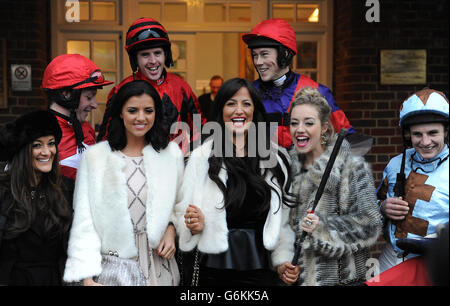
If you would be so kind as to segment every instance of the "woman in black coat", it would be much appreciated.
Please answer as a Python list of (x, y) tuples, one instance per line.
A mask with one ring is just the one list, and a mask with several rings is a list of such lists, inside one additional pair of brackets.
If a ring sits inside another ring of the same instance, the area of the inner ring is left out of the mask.
[(5, 173), (2, 173), (0, 181), (0, 285), (61, 285), (66, 254), (68, 234), (72, 218), (72, 210), (63, 194), (61, 179), (59, 172), (57, 146), (61, 139), (61, 131), (54, 115), (47, 111), (40, 110), (31, 112), (20, 117), (16, 121), (7, 124), (0, 132), (0, 161), (7, 162)]

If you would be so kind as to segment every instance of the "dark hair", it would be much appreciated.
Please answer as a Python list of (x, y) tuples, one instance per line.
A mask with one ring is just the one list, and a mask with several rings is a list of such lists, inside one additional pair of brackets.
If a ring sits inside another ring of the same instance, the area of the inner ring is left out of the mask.
[[(287, 170), (288, 174), (286, 178), (279, 163), (274, 167), (270, 168), (260, 169), (260, 161), (271, 157), (264, 158), (260, 156), (258, 150), (255, 157), (240, 158), (238, 157), (225, 157), (225, 142), (229, 141), (225, 136), (225, 124), (223, 118), (223, 108), (226, 102), (240, 89), (244, 87), (248, 89), (251, 98), (254, 105), (253, 122), (256, 129), (256, 139), (260, 139), (259, 135), (264, 132), (266, 143), (274, 149), (270, 141), (270, 135), (268, 126), (264, 131), (261, 131), (257, 123), (262, 121), (268, 123), (266, 119), (266, 113), (259, 94), (253, 86), (248, 80), (240, 78), (234, 78), (225, 82), (220, 88), (217, 95), (214, 100), (213, 117), (221, 126), (222, 152), (218, 152), (219, 156), (214, 154), (208, 159), (209, 165), (208, 174), (211, 180), (215, 182), (224, 195), (224, 207), (242, 208), (248, 184), (263, 200), (261, 204), (261, 211), (264, 211), (270, 207), (271, 191), (273, 188), (265, 181), (265, 177), (268, 171), (272, 173), (271, 180), (276, 179), (281, 189), (285, 188), (281, 195), (278, 194), (279, 199), (288, 206), (289, 199), (284, 196), (290, 192), (288, 192), (291, 182), (288, 160), (284, 154), (277, 149), (276, 153), (282, 160)], [(227, 188), (218, 176), (223, 164), (228, 173)]]
[(219, 75), (213, 75), (210, 80), (210, 81), (217, 80), (222, 80), (223, 82), (223, 78)]
[(163, 124), (163, 111), (162, 102), (159, 94), (153, 86), (147, 82), (142, 80), (135, 80), (124, 85), (120, 88), (113, 100), (109, 101), (112, 103), (110, 111), (111, 120), (108, 126), (108, 130), (106, 138), (113, 150), (121, 150), (126, 146), (127, 142), (126, 132), (123, 120), (120, 116), (123, 106), (131, 97), (138, 96), (145, 94), (149, 95), (153, 99), (155, 106), (155, 120), (151, 129), (146, 133), (145, 138), (147, 142), (151, 144), (154, 149), (158, 152), (162, 149), (166, 148), (169, 142), (168, 133)]
[(2, 183), (3, 187), (9, 189), (11, 196), (11, 200), (7, 226), (6, 225), (4, 236), (7, 239), (15, 238), (18, 235), (28, 230), (32, 224), (39, 210), (44, 217), (44, 224), (45, 230), (51, 237), (62, 236), (68, 233), (72, 220), (72, 210), (63, 194), (61, 187), (62, 179), (59, 170), (58, 150), (56, 150), (51, 171), (47, 173), (40, 173), (41, 177), (36, 187), (36, 182), (37, 172), (33, 166), (32, 155), (32, 142), (21, 149), (12, 159), (8, 164), (8, 169), (5, 177)]
[(292, 51), (290, 51), (290, 49), (280, 44), (276, 49), (277, 49), (277, 63), (280, 69), (283, 69), (287, 67), (292, 63), (293, 55)]

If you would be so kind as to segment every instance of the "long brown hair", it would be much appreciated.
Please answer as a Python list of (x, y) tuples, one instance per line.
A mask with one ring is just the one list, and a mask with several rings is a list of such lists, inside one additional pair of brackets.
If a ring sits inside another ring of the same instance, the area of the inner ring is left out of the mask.
[(66, 234), (70, 227), (72, 219), (72, 211), (61, 189), (62, 179), (59, 171), (58, 150), (56, 152), (52, 165), (51, 171), (47, 173), (40, 173), (33, 167), (32, 152), (32, 141), (19, 151), (12, 159), (8, 165), (7, 176), (6, 178), (9, 182), (12, 199), (11, 207), (8, 216), (8, 221), (4, 235), (5, 239), (11, 239), (28, 230), (34, 221), (36, 215), (39, 210), (44, 213), (44, 228), (46, 233), (53, 237)]

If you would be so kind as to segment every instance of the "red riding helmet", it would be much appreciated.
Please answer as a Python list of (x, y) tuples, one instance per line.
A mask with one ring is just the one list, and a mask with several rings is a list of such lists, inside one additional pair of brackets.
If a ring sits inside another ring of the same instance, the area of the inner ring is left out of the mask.
[(41, 88), (51, 90), (64, 88), (81, 89), (91, 87), (105, 86), (113, 83), (113, 82), (105, 80), (98, 66), (91, 60), (79, 54), (64, 54), (54, 58), (46, 68), (44, 74), (41, 86)]
[(243, 35), (242, 40), (247, 44), (249, 48), (267, 47), (271, 47), (277, 45), (278, 43), (284, 46), (293, 52), (293, 56), (297, 54), (297, 46), (295, 33), (293, 29), (289, 24), (289, 23), (282, 19), (269, 19), (261, 22), (254, 27), (250, 33)]
[(126, 44), (125, 48), (129, 55), (131, 67), (133, 71), (137, 71), (137, 60), (136, 56), (138, 51), (151, 48), (162, 47), (165, 52), (166, 59), (165, 60), (165, 65), (170, 68), (173, 64), (171, 49), (171, 44), (166, 30), (159, 22), (151, 18), (140, 18), (133, 23), (129, 28), (126, 37)]
[[(100, 87), (112, 84), (114, 83), (105, 79), (98, 66), (91, 60), (79, 54), (64, 54), (54, 58), (45, 70), (41, 86), (47, 94), (50, 100), (67, 109), (70, 110), (70, 121), (74, 128), (77, 146), (81, 152), (84, 148), (83, 141), (84, 137), (81, 125), (76, 116), (76, 110), (79, 106), (82, 89), (96, 87)], [(70, 93), (69, 97), (64, 94), (67, 89)]]
[[(98, 66), (91, 60), (79, 54), (64, 54), (54, 58), (45, 69), (41, 86), (52, 100), (58, 104), (68, 109), (76, 109), (79, 105), (81, 90), (90, 87), (100, 87), (112, 84), (114, 83), (106, 80)], [(64, 89), (70, 89), (72, 92), (70, 98), (67, 98), (60, 92)]]

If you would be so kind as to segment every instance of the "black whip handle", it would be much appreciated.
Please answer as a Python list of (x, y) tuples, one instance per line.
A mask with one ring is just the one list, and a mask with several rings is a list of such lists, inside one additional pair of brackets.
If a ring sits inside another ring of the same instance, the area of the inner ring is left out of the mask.
[[(347, 133), (347, 129), (341, 128), (331, 154), (320, 183), (317, 191), (315, 197), (314, 202), (312, 207), (312, 211), (314, 211), (322, 195), (327, 181), (335, 160), (339, 151), (343, 141)], [(297, 263), (299, 255), (301, 250), (301, 246), (308, 232), (303, 231), (301, 235), (296, 244), (296, 248), (295, 250), (294, 257), (290, 263), (295, 266)]]

